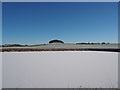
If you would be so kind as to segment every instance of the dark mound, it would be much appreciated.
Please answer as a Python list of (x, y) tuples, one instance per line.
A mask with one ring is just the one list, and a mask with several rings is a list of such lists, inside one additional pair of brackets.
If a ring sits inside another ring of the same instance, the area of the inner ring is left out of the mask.
[(63, 41), (59, 40), (53, 40), (49, 41), (49, 43), (65, 43)]

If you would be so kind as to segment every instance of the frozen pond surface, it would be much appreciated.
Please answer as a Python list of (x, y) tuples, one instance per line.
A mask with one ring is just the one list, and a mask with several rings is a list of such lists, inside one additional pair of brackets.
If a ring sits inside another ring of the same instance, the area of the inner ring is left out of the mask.
[(89, 88), (117, 88), (118, 86), (118, 53), (116, 52), (110, 52), (90, 51), (48, 51), (42, 52), (3, 52), (3, 59), (2, 64), (3, 62), (2, 88), (78, 88), (82, 87)]

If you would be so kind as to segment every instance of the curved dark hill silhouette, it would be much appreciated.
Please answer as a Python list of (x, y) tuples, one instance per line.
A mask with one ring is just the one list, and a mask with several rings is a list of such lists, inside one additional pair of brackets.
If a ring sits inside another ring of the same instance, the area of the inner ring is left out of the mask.
[(65, 43), (63, 41), (59, 40), (53, 40), (49, 41), (49, 43)]

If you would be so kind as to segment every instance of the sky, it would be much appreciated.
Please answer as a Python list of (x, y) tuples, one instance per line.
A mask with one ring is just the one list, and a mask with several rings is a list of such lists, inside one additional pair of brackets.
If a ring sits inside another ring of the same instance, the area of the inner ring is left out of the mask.
[(57, 39), (60, 40), (64, 41), (66, 43), (70, 43), (91, 42), (104, 42), (117, 43), (118, 41), (118, 3), (116, 2), (3, 2), (2, 13), (2, 40), (3, 44), (40, 44), (47, 43), (51, 40)]

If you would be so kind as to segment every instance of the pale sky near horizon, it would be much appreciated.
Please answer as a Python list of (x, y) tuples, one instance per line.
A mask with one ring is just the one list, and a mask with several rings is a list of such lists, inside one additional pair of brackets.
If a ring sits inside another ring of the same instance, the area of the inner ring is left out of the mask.
[(26, 2), (16, 3), (10, 2), (3, 2), (3, 8), (2, 6), (3, 12), (2, 11), (3, 23), (2, 21), (3, 28), (2, 32), (3, 40), (3, 44), (36, 44), (47, 43), (51, 40), (56, 39), (62, 40), (67, 43), (89, 42), (104, 42), (117, 43), (118, 41), (118, 3), (116, 2), (55, 2)]

